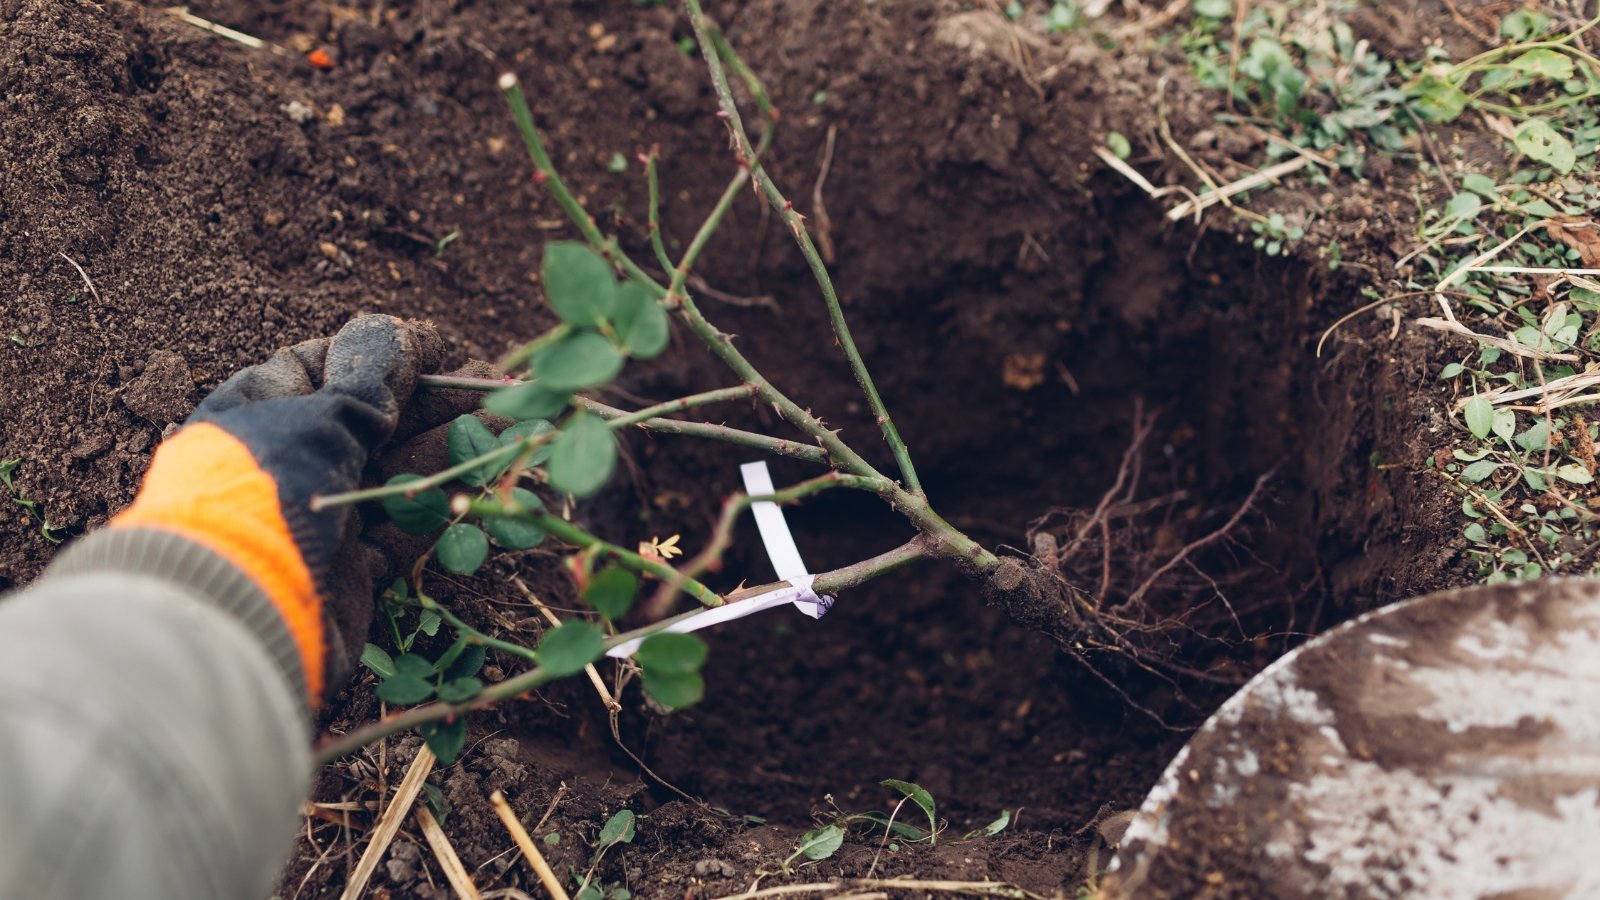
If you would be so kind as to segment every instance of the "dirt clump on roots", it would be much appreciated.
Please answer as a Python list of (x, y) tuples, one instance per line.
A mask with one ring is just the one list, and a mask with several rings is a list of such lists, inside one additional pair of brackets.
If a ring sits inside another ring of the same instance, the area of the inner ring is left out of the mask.
[[(567, 681), (475, 719), (464, 758), (432, 778), (450, 811), (444, 826), (478, 884), (534, 889), (484, 798), (503, 789), (560, 871), (587, 872), (598, 827), (623, 806), (643, 814), (635, 843), (608, 852), (595, 877), (644, 897), (715, 896), (743, 889), (787, 855), (816, 812), (891, 809), (881, 778), (914, 780), (933, 791), (953, 838), (1010, 810), (1013, 824), (997, 838), (879, 851), (879, 837), (853, 837), (838, 855), (783, 880), (865, 875), (1007, 880), (1046, 895), (1077, 883), (1093, 820), (1137, 802), (1195, 722), (1235, 684), (1299, 638), (1381, 601), (1450, 583), (1454, 553), (1439, 486), (1371, 460), (1408, 461), (1434, 416), (1412, 388), (1433, 345), (1354, 322), (1325, 360), (1309, 355), (1320, 331), (1356, 304), (1357, 277), (1294, 259), (1266, 260), (1229, 232), (1173, 228), (1124, 181), (1089, 163), (1097, 134), (1152, 132), (1151, 91), (1170, 60), (1114, 55), (1083, 39), (1028, 37), (960, 5), (764, 0), (710, 9), (785, 110), (771, 167), (824, 233), (856, 337), (942, 511), (1009, 560), (984, 585), (936, 565), (905, 571), (849, 594), (820, 622), (758, 616), (713, 633), (706, 702), (669, 717), (649, 712), (631, 687), (614, 722), (586, 682)], [(457, 361), (493, 357), (550, 325), (535, 277), (543, 242), (572, 235), (523, 160), (494, 83), (506, 68), (523, 76), (558, 162), (591, 209), (636, 249), (647, 234), (638, 148), (660, 144), (668, 246), (689, 238), (732, 170), (699, 62), (676, 49), (688, 26), (668, 7), (542, 5), (514, 11), (472, 5), (192, 4), (192, 12), (294, 50), (286, 55), (252, 50), (177, 21), (157, 6), (0, 0), (0, 282), (7, 285), (0, 357), (0, 458), (20, 459), (15, 484), (51, 524), (0, 497), (0, 589), (32, 580), (63, 538), (97, 527), (129, 501), (163, 432), (230, 372), (369, 310), (434, 319)], [(741, 198), (697, 273), (708, 314), (784, 387), (888, 465), (789, 237), (755, 198)], [(607, 535), (704, 537), (745, 456), (731, 448), (633, 436), (623, 477), (579, 513)], [(510, 640), (533, 644), (543, 626), (514, 577), (558, 608), (576, 605), (552, 548), (500, 559), (472, 580), (429, 575), (430, 592)], [(818, 572), (903, 542), (905, 524), (870, 498), (825, 496), (789, 514), (804, 555)], [(279, 886), (282, 896), (336, 895), (359, 852), (372, 816), (343, 808), (311, 817)], [(365, 802), (401, 776), (417, 741), (404, 736), (318, 774), (315, 801)], [(660, 399), (727, 381), (682, 333), (666, 357), (624, 377), (625, 399)], [(403, 835), (372, 882), (395, 896), (446, 896), (436, 862), (417, 836)], [(1209, 126), (1213, 99), (1179, 81), (1167, 94), (1171, 127), (1185, 138)], [(319, 723), (342, 731), (380, 712), (359, 674)], [(1406, 231), (1378, 215), (1344, 223), (1347, 257)], [(754, 529), (740, 531), (726, 571), (768, 578)], [(729, 424), (778, 427), (768, 409), (730, 410)], [(807, 475), (801, 463), (778, 460), (777, 480)], [(489, 677), (514, 672), (516, 660), (491, 655)], [(335, 64), (311, 67), (301, 54), (321, 47)]]

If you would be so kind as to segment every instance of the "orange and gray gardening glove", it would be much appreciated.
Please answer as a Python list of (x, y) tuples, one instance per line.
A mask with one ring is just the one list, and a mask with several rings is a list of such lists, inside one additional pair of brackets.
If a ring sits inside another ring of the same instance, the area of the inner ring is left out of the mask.
[(233, 376), (205, 398), (180, 431), (159, 446), (135, 502), (111, 522), (112, 529), (146, 529), (183, 536), (229, 561), (261, 589), (281, 617), (292, 640), (308, 699), (315, 706), (325, 691), (348, 675), (372, 620), (374, 583), (391, 564), (378, 547), (360, 540), (361, 520), (348, 505), (313, 511), (312, 498), (357, 489), (370, 455), (393, 437), (420, 375), (435, 370), (443, 345), (431, 325), (368, 314), (351, 321), (333, 338), (303, 342)]
[(344, 668), (371, 624), (374, 579), (393, 561), (361, 535), (360, 520), (348, 507), (312, 512), (311, 496), (357, 488), (372, 453), (383, 444), (446, 422), (476, 399), (463, 393), (431, 391), (411, 402), (417, 376), (437, 365), (442, 343), (431, 327), (375, 315), (355, 319), (332, 338), (300, 344), (230, 378), (203, 402), (185, 426), (158, 448), (136, 502), (110, 523), (64, 550), (35, 584), (0, 599), (0, 832), (0, 897), (204, 898), (265, 896), (282, 864), (311, 773), (309, 709)]

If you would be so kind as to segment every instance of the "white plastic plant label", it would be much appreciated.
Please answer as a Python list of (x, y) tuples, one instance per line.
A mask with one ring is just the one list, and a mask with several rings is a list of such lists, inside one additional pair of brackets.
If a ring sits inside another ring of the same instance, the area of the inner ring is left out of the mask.
[[(666, 632), (687, 633), (754, 614), (767, 609), (792, 604), (809, 617), (820, 618), (832, 607), (833, 597), (818, 597), (811, 588), (814, 576), (807, 571), (781, 509), (775, 502), (761, 501), (752, 504), (752, 511), (769, 557), (780, 580), (788, 582), (788, 586), (718, 607), (708, 609), (692, 617), (665, 627)], [(754, 497), (775, 493), (767, 463), (762, 461), (741, 465), (741, 472), (747, 493)], [(645, 639), (641, 638), (620, 644), (608, 651), (607, 656), (624, 659), (632, 655)]]

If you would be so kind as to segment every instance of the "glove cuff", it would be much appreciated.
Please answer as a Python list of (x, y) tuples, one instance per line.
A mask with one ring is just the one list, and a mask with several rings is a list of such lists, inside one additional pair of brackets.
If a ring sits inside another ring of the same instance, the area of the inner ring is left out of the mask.
[[(314, 579), (282, 510), (277, 482), (260, 466), (244, 442), (215, 424), (201, 423), (188, 426), (158, 447), (135, 502), (111, 521), (110, 532), (132, 529), (162, 531), (196, 543), (232, 565), (268, 600), (298, 650), (298, 666), (309, 702), (315, 706), (323, 694), (326, 645), (321, 603)], [(155, 573), (188, 580), (186, 571)]]
[(309, 715), (311, 695), (298, 644), (276, 603), (232, 561), (189, 538), (163, 530), (123, 527), (99, 530), (71, 544), (57, 556), (39, 580), (91, 573), (154, 577), (172, 583), (185, 592), (207, 600), (239, 621), (259, 642), (295, 690), (303, 713)]

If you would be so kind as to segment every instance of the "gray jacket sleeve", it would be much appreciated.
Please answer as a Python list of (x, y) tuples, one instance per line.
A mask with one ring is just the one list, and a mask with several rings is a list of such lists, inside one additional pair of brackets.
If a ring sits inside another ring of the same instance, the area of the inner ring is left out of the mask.
[(288, 851), (311, 769), (304, 679), (290, 634), (267, 596), (226, 561), (193, 542), (157, 530), (113, 529), (94, 533), (68, 548), (35, 584), (0, 600), (0, 898), (159, 898), (169, 900), (265, 897)]

